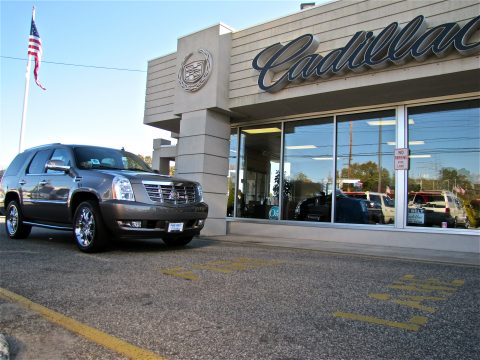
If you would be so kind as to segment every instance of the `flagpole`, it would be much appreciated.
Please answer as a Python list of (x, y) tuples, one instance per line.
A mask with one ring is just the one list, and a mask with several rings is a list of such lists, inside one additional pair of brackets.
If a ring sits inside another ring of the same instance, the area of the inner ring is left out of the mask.
[[(28, 58), (25, 79), (26, 77), (25, 85), (24, 98), (22, 115), (22, 119), (20, 131), (19, 145), (18, 152), (22, 152), (23, 148), (24, 135), (26, 123), (27, 109), (28, 100), (29, 92), (29, 88), (31, 69), (31, 55), (28, 55)], [(33, 6), (32, 13), (32, 20), (35, 20), (35, 6)]]
[(23, 144), (25, 127), (27, 112), (27, 107), (29, 91), (30, 74), (31, 66), (31, 57), (29, 54), (27, 64), (26, 73), (25, 77), (26, 77), (23, 107), (22, 118), (21, 126), (20, 131), (19, 147), (18, 152), (22, 152), (23, 148)]

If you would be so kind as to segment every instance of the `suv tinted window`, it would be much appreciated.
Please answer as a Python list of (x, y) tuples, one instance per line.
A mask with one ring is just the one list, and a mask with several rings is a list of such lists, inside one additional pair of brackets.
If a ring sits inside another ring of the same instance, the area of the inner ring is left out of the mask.
[(380, 196), (376, 195), (374, 195), (370, 194), (370, 201), (377, 202), (375, 203), (381, 204), (381, 200)]
[(394, 202), (391, 198), (387, 196), (388, 197), (384, 197), (384, 202), (385, 206), (390, 207), (394, 207)]
[(27, 173), (30, 174), (40, 174), (45, 173), (45, 164), (48, 159), (51, 152), (51, 150), (42, 150), (38, 152), (37, 152), (29, 166)]
[(16, 176), (22, 167), (26, 159), (29, 154), (27, 153), (22, 153), (17, 155), (7, 169), (4, 175), (5, 176)]
[(347, 196), (357, 198), (363, 199), (367, 199), (367, 195), (365, 194), (351, 194)]
[(442, 195), (427, 195), (423, 197), (427, 199), (427, 202), (444, 202), (445, 200), (444, 196)]
[(135, 170), (148, 172), (152, 171), (140, 158), (131, 153), (121, 150), (98, 147), (88, 147), (79, 147), (74, 149), (75, 156), (78, 168), (86, 170), (91, 169), (108, 169), (131, 170)]

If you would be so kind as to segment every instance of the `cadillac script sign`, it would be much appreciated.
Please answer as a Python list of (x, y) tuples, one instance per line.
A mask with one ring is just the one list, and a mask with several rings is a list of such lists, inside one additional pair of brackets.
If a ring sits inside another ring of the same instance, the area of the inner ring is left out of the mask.
[(253, 60), (252, 67), (259, 71), (258, 82), (260, 89), (272, 93), (279, 91), (290, 83), (321, 78), (325, 79), (333, 75), (342, 75), (347, 72), (360, 72), (370, 69), (379, 69), (384, 68), (390, 64), (402, 65), (411, 60), (422, 61), (431, 56), (443, 57), (454, 50), (461, 55), (465, 56), (477, 53), (480, 49), (480, 42), (469, 43), (470, 38), (480, 27), (480, 15), (474, 18), (462, 27), (458, 24), (453, 22), (444, 24), (428, 29), (424, 16), (419, 15), (401, 28), (396, 21), (385, 28), (375, 37), (371, 31), (358, 31), (344, 47), (335, 50), (323, 56), (315, 52), (319, 46), (320, 40), (316, 35), (306, 34), (295, 39), (284, 45), (280, 43), (275, 44), (261, 51)]

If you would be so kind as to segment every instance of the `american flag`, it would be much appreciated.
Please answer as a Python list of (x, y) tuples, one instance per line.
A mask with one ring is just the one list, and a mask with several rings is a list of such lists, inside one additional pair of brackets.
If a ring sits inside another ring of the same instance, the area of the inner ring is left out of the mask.
[(34, 73), (35, 81), (38, 86), (44, 90), (46, 90), (39, 81), (38, 76), (38, 71), (40, 66), (42, 55), (42, 45), (40, 37), (35, 24), (34, 18), (32, 17), (30, 34), (29, 38), (28, 49), (28, 56), (32, 55), (34, 57), (35, 61)]

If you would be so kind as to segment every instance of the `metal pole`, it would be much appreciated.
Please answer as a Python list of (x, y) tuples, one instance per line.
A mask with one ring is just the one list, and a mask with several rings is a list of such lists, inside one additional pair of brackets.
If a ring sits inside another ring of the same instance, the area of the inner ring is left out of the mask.
[[(29, 92), (29, 87), (31, 68), (31, 55), (28, 55), (28, 59), (27, 63), (26, 72), (25, 79), (26, 77), (25, 85), (24, 98), (22, 115), (22, 119), (20, 131), (19, 145), (18, 152), (22, 152), (23, 148), (24, 135), (26, 124), (27, 108)], [(34, 22), (35, 18), (35, 7), (33, 7), (32, 12), (32, 19)]]
[(25, 78), (26, 76), (23, 108), (22, 115), (22, 119), (20, 131), (20, 135), (18, 153), (22, 152), (23, 148), (23, 145), (25, 128), (27, 112), (27, 107), (29, 91), (30, 74), (31, 64), (31, 57), (29, 54), (27, 64), (26, 73)]

